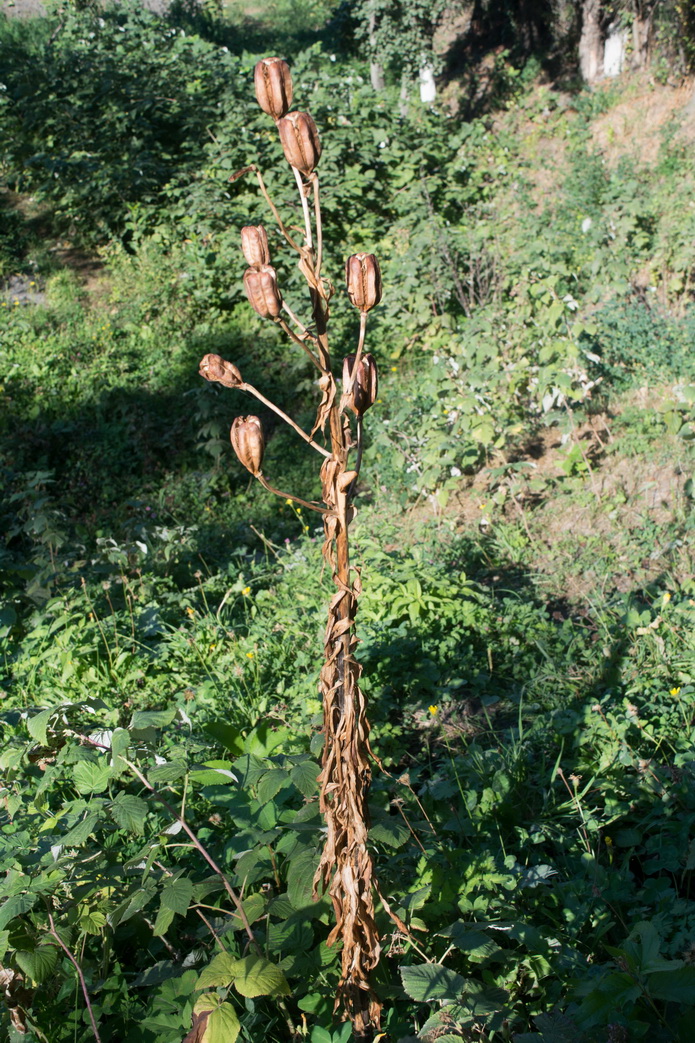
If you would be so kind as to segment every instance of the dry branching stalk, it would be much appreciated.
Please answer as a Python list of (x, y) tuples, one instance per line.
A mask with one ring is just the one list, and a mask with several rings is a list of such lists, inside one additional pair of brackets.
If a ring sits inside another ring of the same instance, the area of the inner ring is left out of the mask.
[[(363, 351), (368, 312), (380, 302), (382, 290), (379, 266), (373, 254), (355, 254), (347, 261), (346, 280), (349, 298), (361, 314), (357, 351), (344, 361), (342, 395), (338, 398), (327, 332), (332, 284), (321, 275), (323, 238), (318, 176), (315, 171), (322, 151), (316, 124), (306, 112), (287, 112), (293, 94), (289, 67), (278, 57), (259, 61), (253, 78), (260, 107), (276, 120), (282, 148), (297, 182), (304, 221), (304, 244), (297, 243), (283, 222), (256, 167), (249, 166), (229, 180), (254, 172), (286, 244), (298, 254), (298, 266), (308, 285), (311, 302), (311, 320), (303, 324), (283, 300), (270, 259), (267, 235), (261, 225), (242, 228), (242, 249), (249, 267), (244, 276), (244, 288), (252, 306), (260, 316), (272, 319), (307, 353), (320, 374), (318, 386), (321, 395), (314, 426), (310, 435), (247, 382), (233, 364), (211, 354), (204, 357), (199, 371), (206, 379), (249, 392), (280, 416), (311, 446), (325, 457), (320, 472), (324, 506), (291, 497), (323, 515), (325, 560), (331, 565), (336, 591), (329, 604), (319, 685), (324, 707), (324, 744), (320, 782), (320, 805), (327, 827), (326, 840), (314, 880), (314, 893), (329, 892), (336, 920), (327, 944), (342, 942), (342, 971), (336, 1003), (352, 1021), (354, 1039), (369, 1042), (379, 1032), (381, 1004), (370, 984), (370, 975), (378, 963), (381, 947), (375, 920), (373, 863), (368, 844), (368, 801), (372, 763), (366, 702), (359, 686), (360, 667), (355, 657), (355, 618), (361, 586), (359, 569), (350, 565), (348, 529), (354, 513), (352, 503), (362, 458), (362, 416), (376, 400), (378, 381), (375, 359)], [(231, 442), (242, 464), (269, 490), (286, 498), (287, 494), (270, 486), (261, 469), (265, 441), (258, 417), (237, 417), (232, 427)], [(313, 440), (315, 433), (328, 431), (328, 448)], [(355, 414), (356, 436), (352, 432), (347, 410)], [(291, 329), (280, 315), (284, 311), (296, 329)]]

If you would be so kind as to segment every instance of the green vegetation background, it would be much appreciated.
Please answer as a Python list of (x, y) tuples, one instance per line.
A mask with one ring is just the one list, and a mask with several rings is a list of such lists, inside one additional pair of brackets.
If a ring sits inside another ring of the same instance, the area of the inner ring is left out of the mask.
[[(398, 80), (375, 95), (344, 10), (276, 5), (271, 26), (180, 4), (165, 21), (127, 2), (101, 11), (59, 9), (44, 19), (0, 22), (0, 154), (3, 172), (0, 266), (7, 290), (0, 311), (0, 654), (0, 820), (0, 960), (14, 975), (0, 1029), (9, 1040), (67, 1043), (95, 1038), (69, 951), (82, 968), (102, 1042), (181, 1043), (201, 994), (219, 1001), (215, 1041), (290, 1039), (289, 1019), (312, 1043), (344, 1042), (348, 1030), (332, 1018), (340, 955), (324, 944), (332, 923), (328, 901), (312, 902), (309, 885), (322, 838), (315, 783), (321, 738), (316, 682), (330, 577), (321, 566), (321, 536), (312, 519), (256, 487), (229, 452), (228, 424), (250, 406), (196, 376), (200, 356), (216, 350), (301, 422), (310, 424), (315, 390), (303, 357), (252, 314), (241, 293), (240, 225), (269, 220), (253, 184), (228, 177), (257, 158), (284, 213), (301, 221), (272, 124), (256, 108), (250, 84), (255, 60), (277, 50), (291, 58), (297, 105), (313, 113), (324, 145), (320, 168), (332, 277), (339, 288), (344, 257), (361, 249), (380, 256), (386, 293), (368, 332), (382, 374), (380, 400), (371, 412), (354, 552), (364, 571), (358, 623), (377, 769), (371, 834), (382, 893), (413, 933), (399, 938), (382, 909), (383, 953), (376, 981), (389, 1040), (686, 1040), (695, 1008), (695, 829), (693, 524), (695, 163), (676, 108), (651, 137), (641, 113), (650, 100), (677, 96), (663, 73), (589, 92), (545, 80), (542, 62), (497, 49), (488, 65), (487, 92), (457, 115), (446, 105), (400, 104)], [(312, 497), (319, 489), (307, 453), (266, 414), (268, 472), (278, 486)], [(243, 897), (266, 963), (254, 963), (221, 883), (131, 766), (184, 818)], [(336, 357), (353, 346), (357, 323), (339, 291), (331, 320)], [(300, 309), (301, 279), (276, 249), (283, 293)]]

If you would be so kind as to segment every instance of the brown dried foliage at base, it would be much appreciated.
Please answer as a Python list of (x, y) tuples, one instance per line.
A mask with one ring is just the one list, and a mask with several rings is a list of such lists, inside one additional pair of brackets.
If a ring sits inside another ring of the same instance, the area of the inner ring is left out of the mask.
[(350, 510), (340, 486), (341, 466), (334, 459), (324, 466), (324, 500), (337, 509), (324, 520), (325, 535), (324, 556), (331, 566), (337, 590), (330, 602), (325, 637), (325, 661), (319, 678), (324, 710), (324, 745), (320, 783), (320, 807), (327, 826), (326, 840), (314, 881), (314, 891), (328, 891), (337, 920), (326, 942), (329, 946), (342, 939), (342, 970), (335, 1007), (342, 1002), (353, 1024), (355, 1038), (367, 1040), (379, 1029), (381, 1004), (369, 984), (369, 974), (378, 964), (381, 948), (375, 920), (373, 897), (373, 863), (368, 847), (368, 797), (372, 775), (366, 700), (358, 685), (361, 667), (353, 655), (357, 642), (354, 630), (357, 601), (361, 588), (359, 569), (351, 581), (347, 556), (347, 528)]

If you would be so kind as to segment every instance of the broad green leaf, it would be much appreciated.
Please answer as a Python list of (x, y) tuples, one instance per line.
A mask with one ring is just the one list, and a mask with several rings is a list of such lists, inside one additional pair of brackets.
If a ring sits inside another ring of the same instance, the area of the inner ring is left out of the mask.
[(406, 826), (401, 820), (393, 818), (389, 820), (381, 819), (373, 824), (370, 828), (369, 833), (370, 840), (381, 843), (393, 848), (399, 848), (406, 842), (410, 834)]
[(0, 933), (0, 963), (5, 955), (7, 951), (9, 944), (9, 931), (3, 930)]
[(274, 996), (288, 995), (290, 990), (282, 970), (276, 965), (262, 957), (255, 955), (250, 955), (234, 962), (234, 985), (241, 995), (251, 998), (263, 995)]
[(431, 893), (431, 885), (426, 885), (405, 896), (401, 901), (402, 907), (409, 911), (422, 908), (425, 904)]
[(692, 1004), (695, 994), (695, 965), (686, 965), (670, 971), (656, 971), (648, 976), (648, 993), (654, 999), (671, 1002)]
[(56, 712), (54, 708), (48, 708), (34, 716), (27, 721), (27, 729), (31, 737), (42, 746), (47, 745), (47, 729), (50, 719)]
[(159, 910), (156, 919), (153, 930), (154, 936), (161, 936), (165, 935), (174, 918), (175, 914), (173, 910), (162, 906)]
[(244, 751), (249, 754), (254, 754), (261, 757), (266, 757), (276, 748), (288, 739), (291, 734), (289, 729), (284, 727), (272, 727), (268, 722), (263, 721), (252, 730), (244, 741)]
[(208, 1015), (207, 1022), (200, 1043), (234, 1043), (240, 1030), (239, 1020), (231, 1004), (221, 1001), (215, 993), (208, 993), (198, 998), (192, 1011), (196, 1015)]
[(36, 984), (40, 984), (52, 974), (58, 959), (58, 949), (56, 945), (42, 944), (32, 951), (16, 951), (15, 960), (26, 976)]
[(404, 989), (411, 998), (419, 1002), (445, 1001), (452, 1002), (460, 997), (466, 986), (466, 980), (458, 974), (437, 964), (418, 965), (401, 967), (401, 975)]
[(155, 766), (148, 773), (148, 781), (151, 783), (169, 783), (177, 780), (185, 775), (188, 769), (186, 760), (181, 759), (176, 760)]
[(508, 1000), (508, 993), (502, 988), (483, 988), (477, 983), (470, 982), (466, 993), (459, 1001), (462, 1007), (476, 1017), (482, 1017), (503, 1010)]
[(310, 1039), (310, 1043), (332, 1043), (332, 1037), (330, 1032), (320, 1026), (314, 1026)]
[(289, 780), (289, 772), (281, 768), (275, 768), (266, 772), (259, 780), (257, 785), (258, 799), (260, 803), (265, 804), (273, 799), (276, 795)]
[(81, 931), (98, 936), (107, 922), (106, 916), (98, 910), (84, 912), (79, 918), (78, 925)]
[(118, 728), (113, 731), (111, 739), (111, 754), (114, 772), (120, 772), (127, 767), (124, 763), (124, 758), (127, 759), (128, 750), (130, 742), (130, 737), (129, 733), (126, 729)]
[(187, 911), (191, 901), (193, 893), (193, 882), (187, 877), (181, 877), (175, 880), (169, 879), (164, 886), (161, 896), (161, 907), (164, 909), (169, 909), (178, 914), (184, 915)]
[(306, 759), (294, 765), (290, 772), (290, 778), (292, 782), (304, 796), (311, 796), (317, 791), (318, 787), (317, 779), (320, 769), (319, 765), (312, 759)]
[(318, 861), (318, 856), (311, 850), (305, 849), (299, 851), (290, 861), (287, 883), (287, 891), (288, 897), (295, 910), (312, 902), (313, 878)]
[(154, 711), (135, 711), (132, 716), (129, 727), (134, 730), (141, 730), (152, 727), (157, 728), (165, 727), (173, 721), (177, 712), (176, 707), (171, 709)]
[(235, 976), (235, 967), (237, 959), (224, 951), (215, 956), (208, 966), (203, 969), (196, 983), (196, 989), (207, 989), (219, 987), (229, 987)]
[[(249, 924), (253, 924), (265, 911), (266, 901), (262, 894), (255, 893), (244, 899), (242, 903), (243, 909)], [(230, 924), (236, 929), (243, 927), (243, 923), (237, 911), (234, 910), (229, 919)]]
[(83, 795), (103, 792), (108, 786), (111, 775), (111, 769), (108, 763), (97, 763), (90, 761), (81, 761), (74, 766), (73, 773), (73, 781), (79, 793)]
[(445, 937), (450, 937), (453, 943), (460, 951), (465, 953), (476, 962), (481, 962), (503, 951), (490, 937), (481, 931), (468, 929), (462, 921), (458, 921), (439, 933)]
[(135, 795), (120, 792), (108, 808), (114, 820), (119, 827), (140, 834), (144, 833), (144, 824), (148, 810), (147, 801)]
[(192, 781), (204, 786), (217, 785), (226, 785), (238, 781), (238, 777), (232, 770), (231, 762), (223, 760), (206, 762), (203, 768), (191, 770), (189, 776)]
[(70, 847), (77, 847), (83, 844), (94, 830), (99, 820), (98, 814), (89, 814), (64, 835), (60, 837), (59, 841), (61, 846), (65, 848)]
[(161, 984), (165, 981), (180, 976), (181, 970), (181, 965), (173, 962), (172, 960), (158, 962), (136, 976), (129, 984), (130, 988), (146, 987), (150, 988)]
[(23, 894), (13, 896), (7, 899), (0, 908), (0, 930), (4, 929), (14, 918), (30, 910), (35, 904), (37, 900), (37, 895)]
[(240, 1030), (240, 1023), (235, 1011), (231, 1004), (224, 1002), (210, 1014), (202, 1043), (235, 1043)]
[(243, 739), (240, 733), (230, 725), (219, 721), (207, 723), (203, 728), (203, 731), (214, 739), (232, 753), (237, 755), (243, 753)]

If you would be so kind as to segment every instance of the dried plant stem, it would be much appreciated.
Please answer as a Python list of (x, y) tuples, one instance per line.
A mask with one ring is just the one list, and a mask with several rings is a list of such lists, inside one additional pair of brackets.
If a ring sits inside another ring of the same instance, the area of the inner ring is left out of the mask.
[(358, 416), (356, 422), (356, 455), (353, 469), (356, 473), (348, 491), (348, 498), (351, 499), (354, 494), (358, 477), (360, 472), (363, 452), (363, 420), (362, 416)]
[(314, 197), (314, 208), (317, 246), (316, 253), (315, 273), (317, 281), (320, 283), (320, 274), (322, 262), (323, 250), (323, 237), (322, 220), (320, 204), (319, 183), (318, 175), (314, 172), (311, 178), (313, 183)]
[(101, 1038), (96, 1023), (84, 975), (80, 965), (58, 934), (53, 918), (49, 911), (48, 916), (50, 928), (49, 934), (54, 938), (75, 968), (80, 984), (91, 1023), (93, 1033), (97, 1043), (101, 1043)]
[[(343, 482), (351, 440), (347, 418), (341, 415), (337, 403), (332, 404), (329, 415), (332, 461), (324, 470), (323, 500), (333, 509), (324, 519), (324, 557), (331, 564), (336, 591), (329, 605), (320, 683), (324, 712), (323, 719), (324, 745), (320, 777), (320, 807), (327, 826), (327, 836), (314, 880), (315, 891), (327, 890), (332, 902), (336, 921), (327, 942), (343, 941), (338, 996), (352, 1021), (354, 1038), (362, 1043), (372, 1040), (380, 1025), (380, 1002), (371, 988), (369, 976), (379, 959), (381, 949), (375, 919), (373, 896), (373, 865), (368, 846), (368, 795), (371, 783), (371, 756), (365, 698), (359, 687), (360, 666), (353, 654), (357, 640), (354, 634), (354, 622), (360, 588), (359, 572), (351, 579), (349, 548), (350, 492)], [(326, 358), (330, 360), (326, 331), (326, 302), (314, 294), (314, 315), (318, 339)]]
[(366, 331), (367, 317), (368, 313), (365, 311), (360, 312), (360, 326), (358, 344), (353, 365), (349, 380), (344, 389), (344, 395), (349, 395), (352, 389), (353, 384), (358, 372), (358, 367), (363, 351)]
[(330, 452), (318, 444), (282, 410), (268, 399), (253, 386), (247, 383), (242, 383), (238, 389), (247, 391), (272, 410), (286, 422), (290, 426), (310, 445), (320, 453), (326, 457), (330, 458)]
[(301, 331), (305, 338), (316, 341), (315, 335), (311, 333), (301, 321), (294, 313), (284, 300), (283, 302), (282, 308), (289, 316), (291, 320)]
[(322, 508), (318, 504), (309, 502), (292, 494), (278, 490), (269, 484), (261, 472), (256, 477), (268, 491), (282, 498), (289, 499), (321, 514), (326, 515), (330, 513), (326, 508)]
[(305, 185), (300, 172), (296, 167), (292, 166), (292, 170), (296, 180), (299, 191), (303, 212), (305, 227), (305, 240), (306, 248), (309, 252), (313, 250), (313, 243), (310, 213)]
[(302, 249), (296, 242), (287, 230), (274, 203), (273, 203), (264, 183), (261, 172), (254, 166), (248, 168), (256, 174), (262, 193), (274, 216), (281, 233), (290, 246), (301, 254)]
[(281, 317), (274, 319), (287, 335), (305, 351), (315, 366), (322, 372), (324, 368), (303, 339), (294, 332)]

